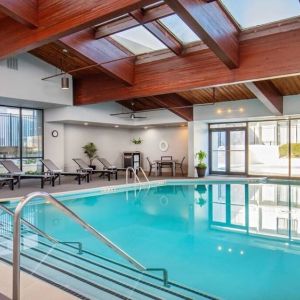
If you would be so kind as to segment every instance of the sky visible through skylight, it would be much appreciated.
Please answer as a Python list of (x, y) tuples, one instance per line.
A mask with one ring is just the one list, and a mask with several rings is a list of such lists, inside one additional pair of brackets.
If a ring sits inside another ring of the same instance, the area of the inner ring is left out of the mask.
[(176, 15), (170, 15), (172, 16), (165, 17), (161, 19), (160, 20), (161, 23), (180, 41), (185, 45), (200, 40), (198, 36)]
[(295, 17), (300, 15), (300, 5), (299, 0), (221, 0), (224, 5), (228, 10), (234, 18), (240, 25), (244, 29), (253, 27), (274, 22)]
[(151, 52), (158, 50), (166, 49), (166, 46), (161, 42), (146, 29), (142, 26), (137, 26), (137, 27), (117, 33), (111, 36), (115, 40), (134, 54), (138, 55)]

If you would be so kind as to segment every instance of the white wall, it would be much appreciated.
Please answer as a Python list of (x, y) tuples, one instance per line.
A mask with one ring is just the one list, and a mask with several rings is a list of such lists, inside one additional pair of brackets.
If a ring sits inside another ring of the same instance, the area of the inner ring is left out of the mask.
[[(29, 54), (25, 53), (17, 56), (18, 62), (18, 70), (7, 69), (6, 60), (0, 61), (0, 80), (1, 84), (0, 93), (0, 104), (9, 105), (17, 105), (33, 107), (42, 107), (54, 105), (72, 105), (73, 101), (73, 93), (72, 88), (65, 90), (61, 90), (60, 77), (44, 81), (40, 79), (58, 73), (56, 68)], [(72, 78), (70, 77), (70, 87), (72, 87)]]
[[(82, 149), (82, 146), (89, 142), (94, 142), (98, 149), (98, 155), (104, 157), (115, 166), (123, 167), (122, 156), (123, 151), (140, 151), (143, 156), (143, 167), (148, 171), (148, 164), (145, 157), (149, 156), (153, 160), (158, 159), (163, 155), (171, 155), (176, 159), (180, 160), (184, 156), (188, 157), (188, 152), (187, 148), (188, 142), (188, 132), (187, 127), (161, 127), (145, 129), (118, 128), (114, 128), (94, 126), (88, 126), (68, 124), (54, 124), (50, 123), (45, 125), (45, 157), (51, 159), (61, 168), (72, 171), (76, 169), (76, 165), (71, 159), (79, 157), (87, 161)], [(159, 148), (159, 142), (162, 140), (168, 141), (169, 147), (168, 152), (161, 152)], [(132, 138), (137, 138), (140, 137), (144, 142), (140, 145), (135, 145), (131, 142)], [(51, 130), (57, 130), (59, 133), (59, 137), (55, 138), (51, 136)], [(187, 158), (184, 165), (187, 170)], [(101, 164), (96, 163), (100, 168)]]
[[(143, 165), (146, 170), (148, 170), (148, 162), (146, 161), (147, 155), (151, 161), (158, 159), (165, 155), (169, 155), (173, 156), (173, 159), (178, 159), (176, 160), (181, 161), (183, 157), (185, 157), (184, 164), (184, 168), (187, 172), (188, 158), (188, 127), (157, 127), (153, 128), (138, 130), (136, 129), (131, 131), (131, 138), (140, 138), (144, 141), (141, 145), (134, 145), (134, 149), (142, 152), (144, 160)], [(169, 146), (167, 152), (162, 152), (159, 147), (159, 143), (162, 141), (166, 141)]]

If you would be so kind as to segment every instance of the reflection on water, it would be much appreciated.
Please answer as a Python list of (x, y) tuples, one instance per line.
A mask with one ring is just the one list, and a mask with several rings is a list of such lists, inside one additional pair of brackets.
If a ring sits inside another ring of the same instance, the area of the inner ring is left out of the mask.
[(261, 184), (251, 184), (247, 185), (241, 184), (217, 184), (209, 186), (210, 209), (209, 216), (210, 224), (220, 226), (229, 230), (230, 228), (244, 230), (248, 233), (284, 238), (291, 240), (297, 240), (300, 236), (300, 186), (295, 185)]

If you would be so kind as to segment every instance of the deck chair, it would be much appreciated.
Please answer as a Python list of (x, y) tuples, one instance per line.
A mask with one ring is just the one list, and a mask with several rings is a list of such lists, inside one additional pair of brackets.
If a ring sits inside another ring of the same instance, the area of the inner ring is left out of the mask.
[(113, 172), (115, 174), (115, 178), (117, 181), (118, 176), (118, 172), (120, 171), (124, 171), (125, 173), (126, 169), (127, 168), (119, 168), (110, 164), (105, 158), (103, 158), (97, 157), (96, 159), (103, 165), (103, 169), (105, 170), (109, 170)]
[(44, 166), (45, 166), (48, 171), (46, 171), (54, 176), (54, 182), (57, 178), (59, 180), (59, 184), (61, 184), (61, 176), (75, 176), (75, 178), (80, 186), (82, 179), (87, 181), (88, 183), (90, 180), (90, 173), (86, 171), (79, 170), (76, 172), (66, 172), (60, 169), (54, 164), (52, 160), (48, 159), (43, 159), (41, 160), (40, 160)]
[(14, 184), (18, 184), (19, 189), (21, 185), (21, 180), (26, 179), (39, 179), (41, 183), (41, 188), (44, 188), (44, 185), (46, 181), (50, 181), (53, 187), (55, 184), (53, 175), (45, 173), (46, 174), (26, 174), (11, 160), (2, 160), (1, 163), (8, 172), (7, 174), (15, 180)]
[(11, 190), (14, 190), (14, 179), (11, 177), (0, 177), (0, 188), (1, 188), (6, 185), (8, 185)]
[(76, 171), (84, 171), (89, 173), (90, 174), (90, 178), (92, 181), (92, 175), (95, 174), (100, 174), (100, 178), (102, 176), (107, 176), (108, 180), (109, 181), (110, 181), (111, 175), (114, 173), (110, 170), (95, 170), (92, 168), (88, 166), (88, 164), (81, 159), (79, 158), (73, 158), (73, 160), (79, 167), (80, 168)]

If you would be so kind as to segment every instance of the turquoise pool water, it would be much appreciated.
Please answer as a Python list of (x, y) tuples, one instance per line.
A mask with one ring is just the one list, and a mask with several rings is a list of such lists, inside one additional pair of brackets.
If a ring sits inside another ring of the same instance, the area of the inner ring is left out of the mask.
[[(108, 237), (133, 257), (148, 267), (162, 267), (168, 269), (170, 279), (221, 299), (273, 299), (300, 299), (300, 292), (298, 286), (300, 275), (300, 245), (298, 241), (300, 237), (300, 186), (281, 183), (252, 184), (234, 183), (218, 183), (205, 185), (189, 184), (164, 185), (147, 189), (99, 194), (63, 196), (56, 197), (82, 218)], [(122, 259), (83, 230), (50, 205), (37, 202), (25, 208), (23, 217), (41, 229), (59, 239), (81, 241), (86, 249), (125, 263)]]

